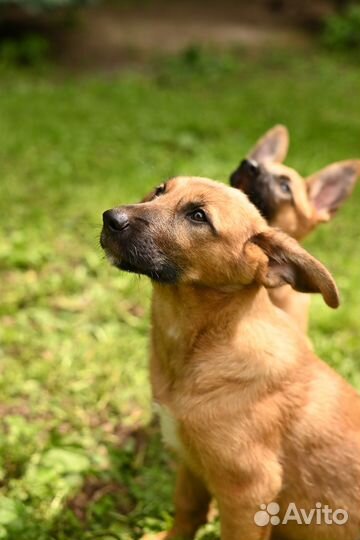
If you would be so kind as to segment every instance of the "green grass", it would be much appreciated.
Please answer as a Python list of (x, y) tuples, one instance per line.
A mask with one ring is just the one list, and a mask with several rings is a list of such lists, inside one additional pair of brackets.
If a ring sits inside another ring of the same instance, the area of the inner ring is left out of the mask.
[[(277, 121), (288, 125), (293, 139), (288, 162), (306, 174), (334, 160), (360, 155), (360, 69), (317, 54), (282, 53), (219, 55), (194, 51), (158, 64), (151, 74), (130, 73), (112, 77), (58, 80), (50, 74), (2, 73), (0, 92), (1, 241), (0, 320), (0, 415), (0, 538), (19, 540), (117, 538), (124, 540), (139, 538), (143, 531), (157, 530), (169, 524), (171, 513), (172, 463), (162, 449), (156, 428), (143, 429), (150, 417), (150, 395), (147, 377), (147, 343), (150, 288), (146, 280), (119, 273), (107, 264), (98, 245), (102, 211), (118, 203), (137, 200), (151, 187), (173, 174), (201, 175), (224, 180), (259, 135)], [(317, 351), (360, 389), (359, 282), (360, 275), (359, 226), (360, 188), (332, 224), (315, 233), (306, 245), (333, 270), (341, 289), (343, 305), (336, 313), (327, 308), (319, 298), (313, 299), (312, 334)], [(217, 538), (211, 525), (202, 538)]]

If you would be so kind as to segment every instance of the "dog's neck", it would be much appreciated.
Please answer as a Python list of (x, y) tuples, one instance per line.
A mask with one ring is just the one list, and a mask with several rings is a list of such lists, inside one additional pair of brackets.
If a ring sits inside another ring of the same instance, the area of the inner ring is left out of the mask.
[[(152, 370), (156, 385), (155, 395), (161, 401), (165, 401), (175, 380), (178, 386), (180, 379), (189, 386), (194, 368), (199, 371), (201, 364), (208, 380), (211, 373), (213, 377), (210, 386), (221, 385), (222, 377), (231, 378), (238, 383), (248, 384), (252, 380), (260, 380), (265, 372), (270, 379), (269, 372), (273, 371), (275, 379), (290, 360), (294, 359), (302, 348), (304, 341), (287, 315), (276, 308), (269, 299), (266, 289), (254, 285), (245, 287), (239, 291), (228, 292), (199, 287), (159, 285), (155, 283), (154, 288), (152, 312)], [(198, 388), (202, 387), (201, 391), (207, 391), (200, 381)], [(208, 369), (211, 362), (212, 368)]]
[[(223, 322), (225, 312), (231, 312), (234, 325), (243, 315), (251, 313), (259, 304), (263, 313), (267, 309), (273, 312), (274, 308), (269, 300), (267, 292), (264, 288), (254, 285), (241, 288), (218, 289), (202, 286), (180, 285), (171, 286), (167, 285), (160, 285), (155, 283), (153, 295), (153, 311), (154, 321), (166, 334), (172, 325), (176, 325), (179, 332), (191, 333), (199, 327), (203, 329), (213, 325), (219, 313)], [(224, 331), (219, 328), (219, 333)]]

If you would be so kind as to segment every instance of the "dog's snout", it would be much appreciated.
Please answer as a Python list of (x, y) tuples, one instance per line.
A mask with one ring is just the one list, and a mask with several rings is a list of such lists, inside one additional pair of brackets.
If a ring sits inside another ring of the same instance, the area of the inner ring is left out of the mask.
[(245, 159), (240, 163), (240, 168), (247, 174), (254, 177), (258, 175), (260, 170), (259, 164), (255, 161), (250, 159)]
[(115, 232), (121, 232), (129, 226), (129, 220), (128, 216), (126, 212), (122, 210), (108, 210), (103, 213), (103, 220), (104, 226), (106, 226), (110, 231)]

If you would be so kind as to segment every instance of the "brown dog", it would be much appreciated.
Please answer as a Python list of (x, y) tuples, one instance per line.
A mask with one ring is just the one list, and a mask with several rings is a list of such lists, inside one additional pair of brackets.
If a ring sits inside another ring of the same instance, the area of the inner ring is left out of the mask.
[[(179, 177), (162, 184), (140, 204), (119, 207), (105, 212), (101, 243), (112, 263), (120, 269), (149, 276), (153, 282), (151, 377), (154, 398), (159, 408), (165, 441), (179, 453), (181, 463), (178, 475), (175, 522), (166, 538), (192, 539), (200, 525), (205, 522), (211, 495), (218, 500), (223, 540), (359, 540), (360, 533), (360, 399), (355, 391), (309, 349), (306, 338), (295, 327), (287, 315), (272, 304), (266, 290), (287, 283), (301, 292), (320, 292), (330, 307), (338, 306), (337, 288), (328, 271), (288, 236), (269, 227), (256, 209), (242, 192), (206, 179)], [(285, 523), (290, 503), (313, 518), (309, 526), (291, 519)], [(319, 512), (329, 510), (348, 513), (346, 523), (339, 525), (339, 519), (331, 524)], [(263, 505), (271, 504), (269, 512), (280, 511), (271, 521)]]
[[(219, 507), (222, 540), (359, 540), (360, 533), (360, 397), (344, 380), (314, 355), (302, 333), (297, 330), (287, 315), (272, 304), (266, 290), (287, 283), (301, 292), (320, 292), (330, 307), (338, 306), (338, 293), (332, 277), (324, 267), (288, 236), (269, 227), (256, 209), (242, 192), (207, 179), (178, 177), (160, 186), (140, 204), (119, 207), (104, 213), (101, 243), (112, 264), (121, 269), (149, 276), (153, 284), (151, 377), (154, 398), (159, 407), (165, 441), (178, 452), (181, 461), (175, 499), (176, 512), (173, 530), (156, 538), (191, 539), (206, 519), (210, 497), (215, 495)], [(288, 517), (293, 504), (310, 525)]]
[[(305, 180), (293, 169), (282, 164), (286, 157), (289, 145), (289, 134), (285, 126), (277, 125), (266, 133), (256, 144), (230, 177), (231, 185), (245, 192), (271, 226), (277, 227), (298, 240), (302, 240), (320, 224), (329, 221), (353, 191), (357, 178), (360, 174), (360, 160), (349, 160), (335, 163), (315, 173)], [(270, 292), (271, 299), (276, 305), (291, 315), (303, 330), (307, 331), (310, 297), (293, 291), (288, 285)]]

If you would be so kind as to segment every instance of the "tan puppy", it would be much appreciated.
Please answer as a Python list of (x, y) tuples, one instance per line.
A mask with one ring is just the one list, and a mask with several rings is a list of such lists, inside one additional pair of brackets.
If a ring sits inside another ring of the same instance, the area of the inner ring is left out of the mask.
[[(161, 533), (157, 538), (190, 540), (205, 521), (211, 496), (215, 496), (219, 507), (222, 540), (359, 540), (360, 533), (360, 397), (350, 386), (311, 351), (304, 335), (297, 330), (287, 315), (272, 304), (266, 290), (287, 283), (302, 292), (320, 292), (330, 307), (338, 306), (338, 294), (334, 281), (326, 269), (288, 236), (269, 227), (256, 209), (242, 192), (207, 179), (178, 177), (160, 186), (141, 203), (115, 208), (104, 213), (101, 243), (111, 262), (120, 269), (149, 276), (153, 283), (151, 377), (154, 398), (159, 407), (165, 441), (178, 452), (181, 462), (176, 491), (174, 527), (166, 536)], [(304, 525), (291, 520), (283, 525), (290, 502), (309, 515), (328, 505), (332, 511), (343, 510), (349, 514), (345, 524), (321, 522)], [(273, 502), (279, 505), (278, 520), (267, 523), (261, 506)]]
[[(256, 144), (230, 177), (230, 185), (244, 191), (266, 219), (270, 225), (277, 227), (298, 240), (302, 240), (317, 226), (330, 220), (352, 192), (360, 172), (360, 160), (350, 160), (334, 163), (305, 179), (295, 170), (282, 164), (286, 157), (289, 145), (289, 134), (285, 126), (277, 125), (266, 133)], [(310, 297), (293, 291), (288, 285), (270, 292), (273, 302), (292, 316), (303, 330), (307, 331)]]

